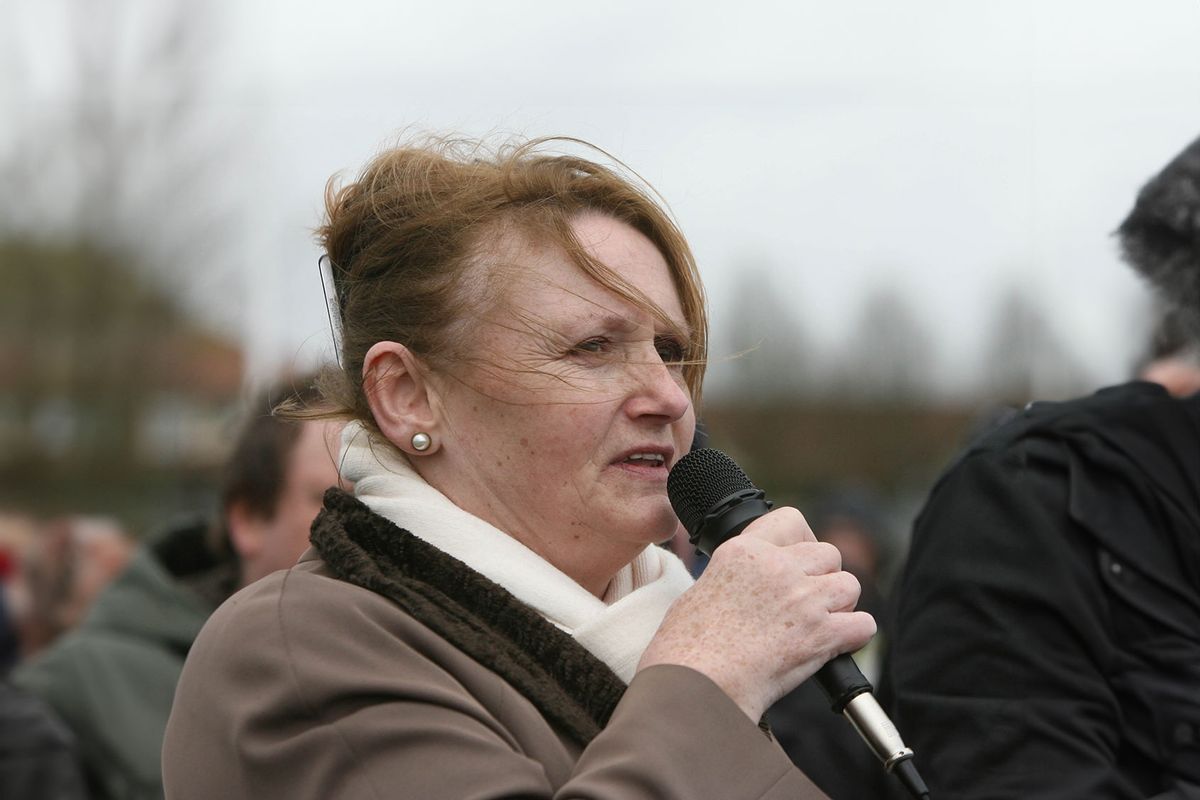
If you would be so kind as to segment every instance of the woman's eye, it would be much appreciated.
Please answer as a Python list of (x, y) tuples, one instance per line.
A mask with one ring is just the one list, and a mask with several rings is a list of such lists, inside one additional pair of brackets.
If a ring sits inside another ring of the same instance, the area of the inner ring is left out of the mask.
[(660, 357), (664, 363), (677, 363), (684, 360), (685, 354), (683, 345), (676, 339), (668, 337), (661, 337), (655, 340), (656, 349)]
[(609, 340), (600, 337), (586, 340), (575, 345), (571, 350), (576, 353), (601, 353), (606, 352), (609, 348)]

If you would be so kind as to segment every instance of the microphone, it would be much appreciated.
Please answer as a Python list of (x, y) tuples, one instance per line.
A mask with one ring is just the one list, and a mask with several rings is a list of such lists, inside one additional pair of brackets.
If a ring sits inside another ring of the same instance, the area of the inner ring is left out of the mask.
[[(706, 448), (691, 451), (673, 467), (668, 478), (668, 494), (672, 507), (688, 532), (690, 542), (700, 551), (709, 556), (724, 542), (740, 533), (749, 524), (769, 511), (772, 505), (738, 465), (726, 454), (718, 450)], [(904, 744), (897, 730), (872, 694), (872, 688), (849, 654), (841, 654), (821, 667), (814, 677), (829, 699), (833, 712), (845, 716), (888, 771), (897, 776), (912, 797), (929, 799), (929, 792), (913, 764), (913, 751)]]

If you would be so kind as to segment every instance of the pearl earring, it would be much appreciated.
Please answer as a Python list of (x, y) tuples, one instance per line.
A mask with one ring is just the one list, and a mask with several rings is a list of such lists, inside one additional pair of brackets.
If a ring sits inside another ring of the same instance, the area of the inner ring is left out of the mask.
[(411, 439), (411, 444), (414, 449), (419, 452), (422, 452), (428, 449), (432, 445), (432, 440), (430, 436), (423, 432), (418, 432), (413, 435)]

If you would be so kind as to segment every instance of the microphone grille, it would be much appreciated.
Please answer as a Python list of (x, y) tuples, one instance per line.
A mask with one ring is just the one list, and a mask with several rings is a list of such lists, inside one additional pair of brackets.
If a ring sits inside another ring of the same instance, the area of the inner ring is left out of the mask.
[(705, 448), (690, 452), (673, 467), (668, 477), (667, 489), (670, 503), (689, 534), (695, 534), (704, 518), (720, 501), (739, 491), (756, 488), (753, 483), (733, 459), (720, 450)]

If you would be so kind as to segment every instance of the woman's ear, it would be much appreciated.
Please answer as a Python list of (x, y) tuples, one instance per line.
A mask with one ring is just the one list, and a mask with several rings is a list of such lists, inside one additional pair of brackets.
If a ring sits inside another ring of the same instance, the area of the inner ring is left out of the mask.
[(438, 404), (423, 364), (406, 346), (395, 342), (376, 342), (368, 351), (363, 362), (363, 384), (366, 397), (376, 424), (385, 437), (408, 456), (427, 455), (438, 450)]

